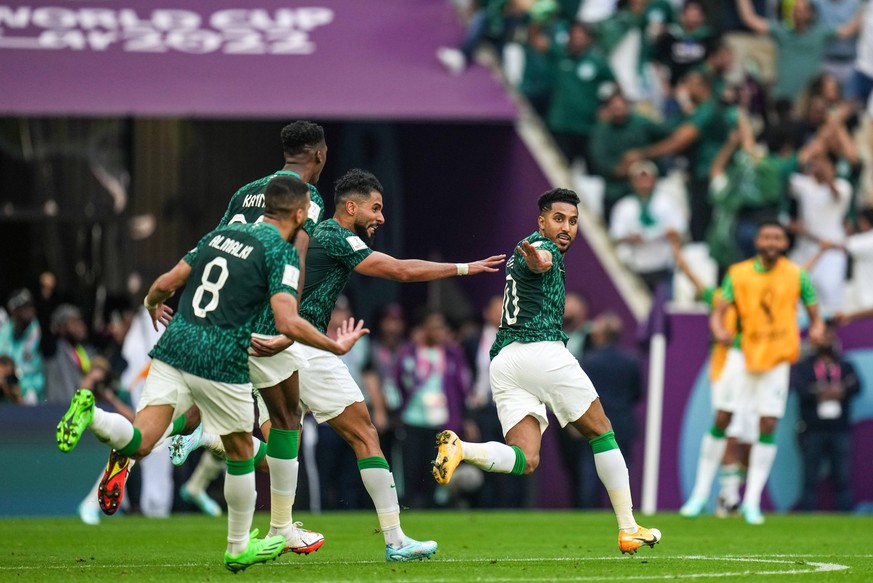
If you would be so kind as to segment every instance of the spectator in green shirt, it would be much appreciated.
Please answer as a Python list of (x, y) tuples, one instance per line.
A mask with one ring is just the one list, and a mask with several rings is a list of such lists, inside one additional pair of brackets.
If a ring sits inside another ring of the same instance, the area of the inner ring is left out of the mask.
[(569, 30), (569, 37), (566, 47), (557, 46), (547, 37), (541, 34), (535, 46), (542, 51), (548, 50), (555, 65), (555, 84), (546, 122), (560, 148), (571, 165), (576, 158), (582, 158), (588, 166), (588, 146), (590, 133), (595, 125), (600, 93), (614, 83), (615, 77), (604, 57), (593, 46), (593, 38), (587, 26), (574, 21)]
[(617, 90), (602, 103), (601, 116), (591, 133), (590, 161), (593, 173), (603, 178), (605, 182), (603, 209), (604, 220), (608, 222), (612, 209), (616, 202), (628, 192), (629, 185), (626, 169), (621, 166), (622, 156), (630, 150), (647, 146), (664, 138), (668, 133), (664, 126), (646, 117), (631, 111), (630, 105), (622, 92)]
[(653, 159), (685, 153), (689, 159), (690, 167), (689, 193), (690, 229), (692, 241), (703, 241), (711, 220), (712, 210), (708, 195), (709, 187), (709, 172), (712, 161), (728, 137), (729, 126), (722, 107), (712, 93), (712, 86), (709, 77), (700, 71), (693, 70), (686, 74), (677, 89), (678, 100), (686, 112), (677, 128), (666, 138), (648, 146), (626, 152), (623, 158), (623, 168), (628, 168), (632, 163), (642, 159)]
[(789, 28), (782, 22), (767, 19), (760, 16), (755, 12), (750, 0), (736, 0), (739, 13), (743, 23), (753, 31), (762, 34), (770, 34), (778, 48), (776, 67), (776, 79), (772, 97), (776, 101), (782, 100), (793, 101), (800, 95), (816, 75), (821, 72), (827, 48), (832, 41), (846, 39), (856, 35), (860, 26), (860, 12), (849, 22), (837, 28), (833, 28), (817, 22), (814, 8), (809, 0), (796, 0), (792, 11), (793, 28)]

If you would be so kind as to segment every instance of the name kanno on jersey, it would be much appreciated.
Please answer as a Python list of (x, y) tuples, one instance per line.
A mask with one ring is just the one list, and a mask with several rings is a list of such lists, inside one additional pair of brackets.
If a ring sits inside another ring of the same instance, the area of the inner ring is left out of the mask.
[[(238, 190), (231, 199), (218, 227), (230, 224), (240, 223), (244, 224), (262, 222), (265, 203), (264, 191), (269, 181), (278, 176), (289, 176), (300, 179), (298, 173), (283, 170), (249, 183)], [(324, 204), (317, 187), (308, 183), (311, 201), (306, 221), (303, 226), (303, 230), (311, 237), (316, 225), (323, 219), (324, 211)], [(257, 319), (253, 331), (259, 334), (274, 336), (279, 335), (272, 312), (268, 305), (266, 309)]]
[(325, 334), (336, 301), (347, 283), (351, 273), (357, 265), (372, 253), (372, 249), (356, 234), (343, 227), (334, 219), (330, 219), (317, 225), (312, 235), (307, 253), (303, 299), (299, 308), (299, 314)]
[(208, 233), (184, 259), (192, 269), (174, 317), (150, 355), (178, 369), (212, 381), (240, 384), (249, 382), (248, 355), (247, 351), (255, 318), (268, 308), (270, 297), (277, 293), (296, 294), (299, 277), (299, 263), (295, 249), (284, 240), (275, 226), (264, 223), (227, 225)]
[(552, 241), (535, 232), (526, 238), (536, 249), (546, 250), (552, 253), (552, 267), (544, 273), (534, 273), (528, 268), (522, 255), (516, 250), (506, 263), (506, 280), (503, 302), (503, 312), (499, 329), (490, 353), (492, 360), (502, 348), (513, 342), (525, 343), (560, 340), (566, 344), (568, 337), (562, 330), (565, 299), (565, 274), (563, 257), (557, 246)]

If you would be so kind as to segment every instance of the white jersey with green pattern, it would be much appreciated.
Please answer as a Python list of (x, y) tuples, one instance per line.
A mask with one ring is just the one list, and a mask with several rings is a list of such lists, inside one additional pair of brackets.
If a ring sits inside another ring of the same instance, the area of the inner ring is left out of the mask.
[(178, 369), (213, 381), (240, 384), (249, 382), (248, 349), (255, 318), (268, 308), (270, 299), (275, 293), (289, 293), (296, 296), (299, 277), (299, 263), (295, 249), (284, 240), (275, 226), (265, 223), (225, 225), (206, 235), (184, 259), (192, 269), (174, 317), (149, 355)]
[(533, 273), (527, 266), (524, 259), (517, 249), (506, 263), (506, 280), (503, 302), (503, 312), (498, 332), (490, 353), (492, 360), (502, 348), (513, 342), (529, 343), (544, 341), (561, 341), (566, 344), (568, 337), (562, 330), (565, 299), (565, 273), (563, 256), (556, 245), (550, 240), (536, 232), (524, 239), (536, 248), (549, 251), (552, 255), (552, 267), (545, 273)]
[[(300, 175), (292, 171), (280, 170), (275, 173), (252, 182), (242, 187), (234, 194), (229, 203), (226, 211), (220, 222), (219, 227), (227, 224), (244, 223), (262, 222), (265, 203), (264, 192), (267, 184), (274, 178), (278, 176), (290, 176), (301, 180)], [(311, 237), (316, 225), (322, 220), (324, 213), (324, 203), (316, 186), (308, 184), (311, 201), (307, 218), (302, 229)], [(273, 336), (280, 335), (275, 325), (275, 320), (271, 309), (267, 306), (256, 322), (253, 331), (259, 334)]]
[(372, 253), (372, 249), (356, 234), (343, 227), (333, 218), (319, 223), (311, 236), (305, 267), (305, 285), (299, 310), (299, 314), (325, 334), (336, 301), (347, 283), (351, 273), (357, 265)]

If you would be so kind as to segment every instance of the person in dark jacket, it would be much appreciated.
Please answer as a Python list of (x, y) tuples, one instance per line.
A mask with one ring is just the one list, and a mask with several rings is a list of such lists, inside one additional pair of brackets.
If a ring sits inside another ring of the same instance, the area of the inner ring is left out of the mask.
[[(642, 368), (638, 356), (629, 350), (618, 346), (623, 330), (622, 320), (614, 312), (608, 311), (602, 313), (595, 318), (592, 331), (593, 348), (587, 351), (582, 360), (582, 367), (598, 390), (603, 408), (611, 422), (619, 448), (623, 452), (627, 465), (631, 466), (633, 454), (633, 443), (637, 436), (638, 424), (635, 417), (635, 407), (642, 396)], [(582, 448), (580, 489), (579, 502), (584, 507), (600, 507), (600, 493), (596, 471), (590, 450)]]
[(829, 467), (837, 511), (849, 511), (852, 505), (852, 495), (850, 487), (851, 439), (850, 411), (852, 399), (860, 392), (859, 379), (854, 368), (839, 352), (834, 324), (829, 321), (823, 340), (815, 345), (815, 352), (795, 365), (792, 370), (791, 385), (798, 394), (802, 424), (798, 435), (804, 460), (804, 480), (800, 508), (808, 511), (817, 510), (818, 490), (822, 468), (825, 464)]

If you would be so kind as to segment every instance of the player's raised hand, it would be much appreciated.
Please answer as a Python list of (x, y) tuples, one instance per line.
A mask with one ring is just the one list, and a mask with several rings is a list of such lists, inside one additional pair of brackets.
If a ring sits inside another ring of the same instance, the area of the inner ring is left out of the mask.
[(517, 251), (521, 254), (530, 270), (535, 273), (543, 273), (552, 268), (552, 254), (547, 250), (538, 249), (532, 245), (529, 241), (525, 240), (517, 247)]
[(166, 329), (172, 319), (173, 309), (162, 303), (157, 305), (154, 309), (149, 309), (148, 311), (151, 317), (155, 331), (159, 331), (158, 323), (162, 323)]
[(489, 258), (473, 262), (468, 264), (468, 274), (473, 275), (485, 272), (494, 272), (498, 271), (498, 267), (505, 262), (505, 254), (490, 256)]
[(342, 352), (339, 352), (340, 355), (348, 352), (357, 341), (359, 339), (370, 332), (368, 328), (363, 328), (364, 321), (360, 320), (355, 325), (355, 319), (352, 317), (342, 322), (341, 326), (337, 328), (337, 333), (336, 342), (340, 345)]

